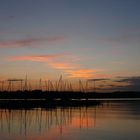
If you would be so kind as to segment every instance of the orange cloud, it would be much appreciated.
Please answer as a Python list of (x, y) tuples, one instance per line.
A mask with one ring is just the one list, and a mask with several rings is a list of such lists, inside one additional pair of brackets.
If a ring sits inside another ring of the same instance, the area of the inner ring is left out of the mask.
[(90, 78), (94, 76), (96, 75), (94, 74), (98, 71), (94, 70), (86, 69), (82, 69), (80, 70), (67, 70), (65, 71), (69, 78)]
[(69, 63), (63, 62), (59, 63), (61, 62), (50, 62), (49, 65), (54, 68), (59, 69), (73, 69), (79, 67), (77, 66)]
[(38, 44), (39, 43), (43, 42), (50, 43), (54, 43), (63, 42), (64, 41), (64, 37), (51, 37), (47, 38), (39, 38), (25, 39), (19, 40), (5, 41), (0, 41), (0, 48), (6, 48), (21, 47), (27, 47)]
[(63, 57), (63, 56), (67, 54), (52, 54), (50, 55), (39, 55), (25, 56), (17, 56), (9, 57), (8, 60), (15, 61), (31, 61), (40, 62), (44, 62), (57, 58)]
[(81, 69), (80, 66), (70, 62), (70, 59), (67, 63), (66, 61), (60, 62), (58, 60), (59, 58), (63, 58), (69, 54), (51, 54), (49, 55), (39, 55), (23, 56), (17, 56), (9, 57), (8, 60), (13, 61), (29, 61), (40, 62), (47, 63), (47, 65), (51, 67), (51, 68), (63, 70), (63, 71), (66, 75), (67, 78), (83, 78), (87, 79), (95, 77), (97, 78), (98, 77), (104, 78), (105, 76), (106, 75), (101, 75), (100, 73), (100, 76), (98, 72), (102, 70), (96, 69), (97, 70), (89, 69)]
[(69, 63), (71, 62), (65, 62), (67, 61), (63, 62), (59, 62), (56, 60), (65, 56), (67, 56), (70, 54), (51, 54), (49, 55), (39, 55), (23, 56), (17, 56), (9, 57), (8, 60), (13, 61), (27, 61), (42, 62), (47, 62), (48, 65), (52, 68), (65, 70), (69, 70), (79, 68), (79, 66), (75, 64)]

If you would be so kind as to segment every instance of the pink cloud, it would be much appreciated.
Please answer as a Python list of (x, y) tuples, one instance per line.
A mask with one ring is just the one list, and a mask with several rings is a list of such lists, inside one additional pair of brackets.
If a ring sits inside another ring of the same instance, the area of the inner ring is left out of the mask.
[(42, 62), (46, 62), (56, 58), (59, 58), (64, 56), (67, 54), (53, 54), (49, 55), (39, 55), (25, 56), (17, 56), (9, 57), (8, 60), (13, 61), (29, 61)]
[[(67, 68), (67, 70), (70, 69), (74, 69), (79, 68), (79, 65), (71, 63), (69, 59), (68, 61), (67, 58), (68, 58), (70, 54), (62, 53), (64, 54), (58, 54), (42, 55), (37, 55), (21, 56), (13, 56), (8, 58), (9, 61), (28, 61), (41, 62), (46, 63), (47, 61), (47, 63), (51, 68), (58, 69), (66, 70)], [(64, 62), (64, 60), (60, 62), (60, 60), (58, 59), (63, 58), (65, 57), (66, 58)], [(72, 60), (72, 55), (71, 58)]]
[(27, 47), (38, 44), (39, 43), (43, 43), (41, 42), (48, 43), (59, 43), (64, 42), (65, 38), (63, 37), (50, 37), (48, 38), (34, 38), (30, 39), (16, 40), (4, 41), (0, 41), (0, 48), (6, 48), (21, 47)]
[(65, 62), (50, 62), (49, 65), (50, 66), (57, 69), (73, 69), (79, 67), (76, 65)]

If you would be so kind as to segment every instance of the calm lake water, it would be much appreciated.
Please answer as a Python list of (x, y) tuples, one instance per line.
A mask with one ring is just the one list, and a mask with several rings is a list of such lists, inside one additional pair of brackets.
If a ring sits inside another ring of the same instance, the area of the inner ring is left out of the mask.
[(99, 105), (90, 107), (65, 108), (45, 109), (38, 108), (29, 110), (16, 110), (0, 109), (0, 139), (5, 140), (126, 140), (140, 140), (140, 101), (102, 101)]

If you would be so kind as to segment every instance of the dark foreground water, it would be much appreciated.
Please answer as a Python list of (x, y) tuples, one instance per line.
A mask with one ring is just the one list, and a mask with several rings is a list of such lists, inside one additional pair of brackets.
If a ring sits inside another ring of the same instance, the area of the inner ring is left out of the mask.
[(45, 109), (38, 108), (30, 110), (18, 110), (0, 109), (0, 139), (3, 140), (140, 140), (140, 101), (102, 101), (99, 105), (90, 107), (65, 108)]

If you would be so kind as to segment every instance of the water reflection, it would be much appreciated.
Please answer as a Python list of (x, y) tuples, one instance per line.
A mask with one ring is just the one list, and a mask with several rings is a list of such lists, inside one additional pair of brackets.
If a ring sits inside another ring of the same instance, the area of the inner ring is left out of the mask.
[[(25, 139), (29, 140), (34, 139), (39, 140), (52, 139), (89, 139), (93, 139), (93, 137), (97, 139), (104, 139), (113, 138), (120, 135), (119, 139), (128, 137), (128, 139), (140, 136), (138, 132), (140, 128), (139, 124), (140, 122), (140, 101), (114, 101), (110, 101), (108, 102), (104, 101), (103, 103), (97, 106), (89, 107), (66, 108), (46, 109), (38, 108), (30, 110), (24, 110), (0, 109), (0, 137), (3, 139)], [(130, 132), (132, 137), (129, 136)]]
[(63, 128), (64, 130), (66, 125), (67, 127), (82, 128), (86, 128), (91, 127), (95, 125), (95, 114), (96, 112), (94, 110), (91, 112), (90, 113), (94, 112), (92, 116), (89, 116), (89, 112), (89, 108), (83, 107), (81, 108), (59, 108), (51, 110), (44, 110), (40, 108), (39, 109), (29, 110), (8, 110), (6, 109), (0, 110), (0, 132), (3, 133), (11, 135), (11, 134), (22, 135), (27, 135), (25, 136), (32, 134), (40, 134), (45, 130), (46, 132), (50, 130), (51, 128), (55, 128), (55, 127), (59, 129), (59, 134), (63, 135)]

